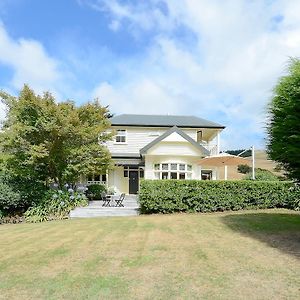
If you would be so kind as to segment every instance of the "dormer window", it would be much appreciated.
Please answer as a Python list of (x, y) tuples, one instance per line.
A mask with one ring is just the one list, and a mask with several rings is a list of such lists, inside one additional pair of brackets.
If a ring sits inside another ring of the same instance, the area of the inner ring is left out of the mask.
[(117, 130), (117, 134), (115, 138), (116, 143), (126, 143), (126, 130)]

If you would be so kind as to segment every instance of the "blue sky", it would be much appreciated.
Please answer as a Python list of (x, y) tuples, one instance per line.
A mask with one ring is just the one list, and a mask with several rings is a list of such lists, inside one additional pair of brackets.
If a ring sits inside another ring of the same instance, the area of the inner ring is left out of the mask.
[[(63, 0), (42, 1), (38, 0), (0, 0), (0, 88), (16, 95), (23, 84), (27, 83), (38, 92), (49, 90), (55, 94), (58, 100), (72, 99), (79, 104), (98, 97), (104, 105), (109, 105), (112, 113), (144, 113), (196, 115), (228, 126), (222, 135), (223, 149), (248, 147), (253, 144), (260, 148), (264, 147), (266, 116), (266, 106), (277, 78), (283, 74), (289, 57), (300, 55), (300, 1), (268, 0), (227, 0), (223, 1), (181, 0)], [(0, 105), (0, 118), (4, 117), (4, 107)]]

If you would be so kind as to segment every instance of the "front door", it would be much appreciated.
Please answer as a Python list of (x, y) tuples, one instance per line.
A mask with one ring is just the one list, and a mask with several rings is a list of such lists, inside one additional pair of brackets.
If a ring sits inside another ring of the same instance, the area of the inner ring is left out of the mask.
[(129, 194), (136, 194), (138, 190), (139, 184), (138, 171), (129, 171)]

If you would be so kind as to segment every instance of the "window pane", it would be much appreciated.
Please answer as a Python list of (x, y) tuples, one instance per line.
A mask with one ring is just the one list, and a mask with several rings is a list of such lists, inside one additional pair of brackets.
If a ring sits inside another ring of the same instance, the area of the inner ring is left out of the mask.
[(154, 168), (155, 170), (159, 170), (160, 168), (160, 164), (154, 164)]
[(168, 170), (168, 164), (162, 164), (162, 170)]
[(192, 165), (187, 165), (187, 169), (188, 171), (192, 171)]
[(94, 175), (94, 181), (100, 181), (100, 175)]
[(177, 173), (175, 172), (171, 172), (171, 179), (177, 179)]
[(171, 166), (171, 170), (177, 170), (177, 164), (172, 163)]
[(124, 170), (124, 177), (128, 177), (128, 170)]
[(162, 179), (168, 179), (168, 172), (162, 172)]
[(126, 130), (117, 130), (117, 134), (118, 136), (122, 136), (126, 135)]
[(125, 143), (126, 141), (126, 130), (117, 130), (116, 141), (118, 143)]
[(106, 174), (102, 175), (102, 181), (105, 182), (107, 181)]
[(184, 171), (185, 169), (185, 164), (179, 164), (179, 170)]
[(179, 173), (179, 179), (184, 180), (185, 178), (185, 173)]
[(201, 173), (201, 179), (204, 180), (211, 180), (212, 178), (212, 171), (208, 170), (202, 170)]
[(140, 170), (140, 178), (144, 178), (144, 170)]
[(160, 179), (160, 173), (159, 172), (155, 172), (154, 175), (155, 179)]
[(88, 179), (86, 180), (90, 181), (93, 181), (93, 176), (92, 175), (88, 175)]

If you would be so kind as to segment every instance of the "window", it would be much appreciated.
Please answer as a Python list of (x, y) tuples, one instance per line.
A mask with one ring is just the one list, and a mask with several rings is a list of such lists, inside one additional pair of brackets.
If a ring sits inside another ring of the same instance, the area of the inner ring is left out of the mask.
[(171, 166), (171, 170), (177, 170), (177, 164), (172, 163)]
[(177, 172), (172, 172), (170, 173), (171, 175), (171, 179), (177, 179)]
[(185, 178), (185, 173), (179, 173), (179, 178), (180, 180), (184, 180)]
[(197, 141), (198, 143), (202, 141), (202, 131), (200, 130), (198, 131), (197, 132)]
[(144, 170), (142, 169), (141, 168), (139, 172), (141, 173), (139, 174), (140, 178), (144, 178)]
[(201, 173), (201, 179), (204, 180), (212, 180), (212, 170), (202, 170)]
[(115, 138), (117, 144), (118, 143), (126, 143), (126, 130), (117, 130), (117, 134)]
[(173, 163), (165, 163), (159, 164), (155, 163), (153, 167), (154, 167), (154, 178), (157, 179), (180, 179), (182, 180), (187, 179), (191, 179), (192, 177), (192, 165)]
[(154, 169), (156, 170), (160, 170), (160, 164), (154, 164)]
[(169, 166), (168, 164), (162, 164), (162, 170), (168, 170)]
[(87, 184), (105, 184), (107, 180), (107, 178), (106, 174), (95, 174), (91, 175), (88, 175), (87, 178)]
[(162, 179), (168, 179), (168, 172), (162, 172)]

